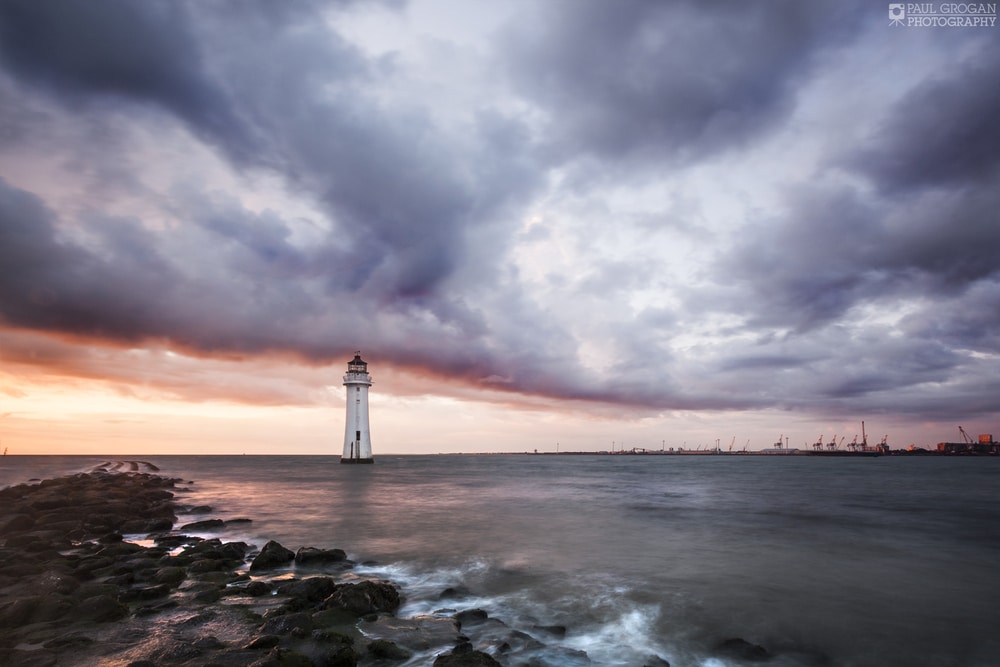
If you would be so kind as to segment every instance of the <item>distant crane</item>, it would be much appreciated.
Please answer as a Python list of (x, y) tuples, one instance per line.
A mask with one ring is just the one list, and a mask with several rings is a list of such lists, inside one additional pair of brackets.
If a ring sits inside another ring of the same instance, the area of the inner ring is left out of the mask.
[(736, 440), (736, 436), (734, 436), (728, 449), (729, 453), (730, 451), (731, 453)]
[(967, 444), (973, 444), (973, 440), (961, 426), (957, 426), (960, 432), (964, 442)]
[(821, 450), (823, 446), (823, 435), (821, 435), (817, 441), (817, 442), (813, 444), (813, 449), (816, 450)]

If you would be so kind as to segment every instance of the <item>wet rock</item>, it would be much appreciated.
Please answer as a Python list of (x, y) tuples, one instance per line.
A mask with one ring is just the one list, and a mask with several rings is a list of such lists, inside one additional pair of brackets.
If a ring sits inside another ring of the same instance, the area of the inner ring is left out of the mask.
[(196, 591), (193, 597), (194, 601), (203, 604), (210, 604), (218, 601), (221, 597), (221, 591), (216, 587), (208, 588)]
[(644, 659), (643, 667), (671, 667), (670, 663), (666, 660), (656, 655), (651, 655)]
[(128, 534), (146, 534), (171, 530), (173, 526), (173, 520), (169, 518), (163, 517), (162, 518), (146, 519), (131, 519), (122, 523), (121, 528), (122, 532)]
[(117, 543), (109, 544), (96, 553), (97, 555), (106, 557), (115, 558), (122, 556), (135, 554), (144, 551), (145, 547), (129, 542), (119, 542)]
[(244, 525), (252, 523), (252, 519), (244, 517), (234, 518), (225, 520), (224, 522), (227, 527), (235, 525)]
[(252, 650), (263, 650), (270, 649), (277, 646), (280, 642), (282, 638), (277, 635), (263, 635), (256, 638), (249, 643), (245, 648)]
[(446, 588), (439, 594), (439, 600), (458, 599), (462, 599), (471, 596), (471, 592), (466, 587), (461, 585)]
[(488, 619), (488, 613), (484, 610), (477, 608), (458, 612), (454, 617), (460, 628), (462, 627), (476, 625), (482, 623)]
[(117, 585), (106, 583), (84, 583), (73, 592), (73, 597), (79, 600), (83, 600), (92, 597), (103, 595), (111, 597), (116, 597), (121, 589)]
[(363, 581), (357, 583), (340, 585), (323, 603), (324, 608), (341, 608), (359, 617), (369, 614), (381, 612), (394, 612), (402, 603), (397, 589), (393, 584), (383, 581)]
[(414, 652), (423, 652), (443, 646), (454, 645), (459, 639), (459, 632), (454, 619), (425, 615), (420, 615), (415, 617), (403, 618), (392, 616), (379, 616), (373, 621), (362, 624), (360, 628), (366, 636), (391, 642), (401, 647)]
[(35, 520), (30, 514), (17, 514), (10, 518), (0, 531), (4, 534), (8, 534), (19, 531), (23, 531), (31, 528), (35, 524)]
[(336, 591), (336, 585), (333, 579), (329, 577), (311, 577), (303, 579), (281, 582), (276, 586), (276, 592), (281, 595), (286, 595), (315, 603), (322, 602)]
[(565, 626), (559, 625), (534, 625), (533, 629), (542, 631), (554, 637), (561, 638), (565, 637), (567, 630)]
[[(252, 663), (249, 667), (313, 667), (314, 663), (312, 659), (300, 652), (276, 647), (266, 656)], [(329, 663), (323, 663), (331, 667), (339, 667), (339, 665), (332, 665)]]
[(267, 620), (264, 624), (260, 626), (259, 631), (264, 634), (268, 634), (283, 635), (290, 634), (297, 630), (307, 634), (312, 631), (314, 626), (312, 618), (310, 614), (305, 612), (297, 612), (274, 617)]
[(72, 633), (71, 634), (63, 635), (44, 642), (43, 646), (44, 648), (61, 650), (76, 649), (84, 648), (93, 644), (94, 640), (88, 636)]
[(32, 616), (39, 605), (41, 597), (24, 598), (16, 599), (4, 606), (0, 607), (0, 627), (9, 628), (15, 628), (23, 626), (31, 622)]
[(731, 638), (719, 643), (715, 648), (715, 654), (720, 656), (727, 657), (753, 662), (760, 662), (768, 660), (773, 656), (763, 647), (753, 644), (741, 638)]
[(267, 542), (260, 552), (251, 564), (250, 569), (251, 572), (263, 569), (270, 569), (286, 565), (294, 559), (295, 554), (275, 541), (272, 540)]
[(387, 640), (374, 640), (368, 645), (367, 650), (368, 654), (377, 659), (385, 659), (401, 661), (409, 659), (412, 655), (410, 652)]
[(253, 597), (257, 597), (271, 594), (271, 587), (268, 583), (261, 581), (252, 581), (244, 589), (246, 595)]
[(58, 663), (58, 657), (56, 653), (44, 650), (36, 650), (28, 651), (9, 648), (0, 648), (0, 664), (21, 667), (55, 667)]
[(344, 644), (324, 651), (323, 652), (318, 663), (331, 667), (356, 667), (360, 656), (355, 652), (350, 644)]
[(466, 642), (455, 647), (450, 653), (437, 656), (433, 663), (433, 667), (502, 667), (501, 663), (497, 662), (492, 656), (480, 651), (474, 650), (470, 644)]
[(227, 569), (225, 562), (219, 559), (205, 558), (200, 558), (190, 563), (187, 570), (192, 574), (212, 572), (216, 572)]
[(313, 547), (300, 547), (295, 554), (294, 560), (297, 565), (312, 566), (318, 566), (327, 564), (342, 563), (347, 559), (346, 552), (340, 549), (321, 549)]
[(242, 562), (250, 546), (244, 542), (227, 542), (218, 547), (215, 551), (219, 554), (222, 559), (229, 561), (237, 561)]
[(177, 608), (179, 605), (178, 601), (173, 599), (155, 601), (151, 603), (143, 604), (135, 608), (134, 614), (139, 617), (153, 615), (168, 610)]
[(201, 537), (182, 535), (165, 535), (154, 538), (155, 544), (168, 548), (174, 548), (187, 545), (191, 545), (203, 541)]
[(158, 569), (154, 576), (153, 580), (158, 583), (172, 585), (176, 586), (186, 579), (187, 573), (183, 567), (168, 566)]
[(157, 585), (135, 587), (122, 592), (118, 597), (119, 600), (124, 602), (147, 601), (164, 597), (170, 594), (172, 586), (165, 584), (155, 584)]
[(358, 616), (346, 610), (338, 608), (320, 610), (312, 614), (314, 623), (318, 627), (329, 627), (354, 625), (358, 620)]
[(221, 529), (225, 527), (225, 522), (220, 519), (211, 519), (185, 524), (180, 527), (181, 530), (200, 531), (211, 531)]
[(188, 556), (197, 558), (210, 557), (220, 558), (216, 555), (212, 556), (223, 543), (221, 539), (217, 538), (210, 539), (199, 539), (196, 543), (192, 544), (183, 550), (179, 555), (182, 556)]
[(80, 587), (80, 583), (78, 579), (68, 572), (50, 569), (42, 573), (33, 583), (33, 587), (38, 594), (54, 594), (67, 595), (72, 593)]
[(76, 607), (76, 614), (81, 619), (99, 623), (115, 621), (126, 617), (129, 612), (127, 607), (116, 599), (107, 595), (97, 595), (84, 600)]
[(213, 650), (224, 648), (224, 644), (215, 636), (207, 636), (196, 639), (191, 645), (202, 651)]

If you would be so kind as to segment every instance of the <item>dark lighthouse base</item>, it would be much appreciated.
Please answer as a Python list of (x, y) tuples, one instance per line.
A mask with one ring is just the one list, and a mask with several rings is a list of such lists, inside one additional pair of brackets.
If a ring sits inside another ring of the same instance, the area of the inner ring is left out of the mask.
[(373, 464), (375, 459), (371, 458), (358, 458), (340, 457), (340, 464)]

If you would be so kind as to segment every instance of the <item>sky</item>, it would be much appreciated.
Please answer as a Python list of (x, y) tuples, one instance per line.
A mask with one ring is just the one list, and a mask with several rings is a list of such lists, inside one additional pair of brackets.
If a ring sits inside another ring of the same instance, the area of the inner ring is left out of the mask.
[(343, 439), (345, 364), (360, 350), (374, 379), (370, 402), (374, 454), (771, 446), (782, 435), (793, 448), (866, 434), (895, 448), (925, 446), (1000, 429), (1000, 27), (924, 27), (893, 24), (885, 2), (838, 0), (512, 0), (256, 1), (6, 0), (0, 4), (0, 445), (14, 454), (340, 454)]

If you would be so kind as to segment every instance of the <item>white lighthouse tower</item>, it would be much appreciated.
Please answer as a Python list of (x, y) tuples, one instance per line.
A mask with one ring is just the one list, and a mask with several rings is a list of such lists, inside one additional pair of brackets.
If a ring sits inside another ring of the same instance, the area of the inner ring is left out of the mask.
[(368, 391), (373, 381), (367, 370), (367, 363), (361, 359), (358, 351), (348, 365), (347, 372), (342, 380), (346, 389), (346, 411), (344, 449), (340, 462), (346, 464), (373, 464), (369, 422)]

